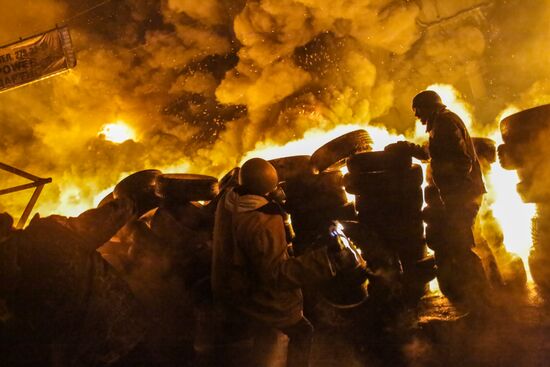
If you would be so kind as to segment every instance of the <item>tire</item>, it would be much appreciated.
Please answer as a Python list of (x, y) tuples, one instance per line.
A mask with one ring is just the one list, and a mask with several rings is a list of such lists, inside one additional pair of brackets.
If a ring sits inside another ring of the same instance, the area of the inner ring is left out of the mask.
[(341, 168), (345, 163), (345, 159), (354, 154), (362, 152), (366, 152), (372, 150), (372, 141), (367, 131), (363, 130), (356, 130), (343, 135), (329, 142), (322, 146), (313, 153), (310, 160), (312, 166), (316, 171), (321, 172), (328, 170), (335, 170)]
[(503, 140), (506, 143), (529, 143), (540, 133), (544, 130), (550, 128), (550, 104), (548, 104), (521, 111), (507, 117), (501, 121), (500, 128)]
[(405, 195), (399, 196), (366, 196), (360, 195), (356, 197), (355, 204), (357, 211), (365, 213), (374, 213), (379, 212), (381, 216), (386, 214), (400, 217), (410, 215), (418, 215), (420, 212), (423, 205), (423, 197), (421, 188), (415, 188)]
[(310, 156), (306, 155), (302, 155), (298, 156), (292, 156), (284, 157), (276, 159), (268, 160), (275, 168), (277, 170), (279, 181), (284, 181), (295, 178), (300, 176), (313, 174), (312, 168), (310, 164)]
[(392, 195), (401, 197), (412, 190), (421, 186), (423, 181), (423, 173), (420, 165), (413, 165), (411, 169), (403, 171), (389, 171), (371, 172), (355, 174), (346, 174), (343, 181), (346, 191), (352, 194), (369, 196), (382, 195)]
[(347, 163), (348, 171), (352, 174), (369, 172), (384, 171), (388, 170), (392, 171), (397, 170), (406, 170), (411, 168), (412, 164), (412, 157), (409, 155), (402, 152), (394, 151), (375, 151), (373, 152), (367, 152), (355, 154), (347, 159)]
[(497, 153), (500, 165), (507, 170), (514, 170), (519, 168), (523, 166), (524, 162), (524, 157), (518, 153), (518, 149), (516, 145), (510, 144), (500, 144), (497, 149)]
[(496, 142), (492, 139), (480, 137), (473, 137), (472, 140), (476, 153), (479, 159), (485, 161), (489, 163), (494, 163), (496, 160)]
[(159, 198), (156, 194), (156, 187), (158, 178), (162, 173), (160, 170), (150, 169), (136, 172), (128, 176), (119, 182), (115, 187), (113, 191), (113, 198), (124, 197), (130, 199), (134, 204), (138, 215), (143, 214), (149, 210), (158, 206), (160, 202)]
[(215, 177), (193, 174), (163, 174), (158, 177), (157, 188), (157, 194), (165, 200), (176, 202), (207, 201), (214, 199), (218, 193), (218, 181)]
[(343, 179), (341, 172), (337, 171), (331, 172), (324, 172), (317, 175), (307, 175), (287, 181), (282, 185), (287, 197), (287, 200), (285, 205), (289, 211), (305, 211), (309, 209), (315, 210), (324, 208), (339, 207), (348, 203), (347, 197), (342, 183)]
[(445, 214), (443, 207), (427, 205), (422, 211), (422, 217), (424, 221), (428, 224), (440, 223), (442, 219)]
[(545, 184), (537, 180), (531, 181), (528, 180), (519, 182), (516, 186), (518, 193), (523, 202), (528, 203), (542, 203), (550, 201), (550, 191)]
[(424, 188), (424, 198), (426, 205), (434, 207), (439, 207), (443, 205), (440, 194), (439, 189), (435, 186), (433, 185), (429, 185)]

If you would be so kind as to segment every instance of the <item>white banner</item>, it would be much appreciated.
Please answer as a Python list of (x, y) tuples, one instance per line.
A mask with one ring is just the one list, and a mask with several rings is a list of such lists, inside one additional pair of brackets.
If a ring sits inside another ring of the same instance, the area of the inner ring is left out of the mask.
[(76, 66), (76, 59), (72, 45), (68, 27), (61, 27), (0, 47), (0, 92), (4, 91), (40, 80), (58, 74)]

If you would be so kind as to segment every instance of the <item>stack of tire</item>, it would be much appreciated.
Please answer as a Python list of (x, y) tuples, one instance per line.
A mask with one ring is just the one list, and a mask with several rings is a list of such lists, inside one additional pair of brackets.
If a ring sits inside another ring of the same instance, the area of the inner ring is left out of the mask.
[(529, 259), (530, 270), (534, 280), (540, 288), (546, 291), (550, 291), (550, 268), (548, 264), (550, 260), (550, 187), (547, 183), (550, 172), (550, 163), (547, 158), (548, 146), (547, 138), (550, 133), (550, 104), (521, 111), (503, 119), (500, 124), (500, 129), (504, 144), (498, 146), (498, 155), (501, 166), (509, 170), (516, 170), (520, 181), (516, 187), (524, 203), (537, 203), (537, 212), (532, 221), (532, 235), (533, 245)]
[(295, 252), (299, 255), (308, 249), (314, 243), (317, 236), (327, 229), (332, 220), (351, 220), (356, 218), (353, 203), (349, 203), (343, 185), (343, 175), (340, 170), (345, 164), (346, 158), (357, 152), (363, 152), (371, 150), (372, 141), (367, 131), (363, 130), (356, 130), (339, 137), (329, 142), (318, 149), (310, 156), (293, 156), (274, 159), (270, 161), (276, 169), (286, 195), (285, 209), (290, 213), (296, 237), (293, 243)]
[(415, 302), (424, 294), (426, 284), (434, 275), (425, 273), (422, 262), (426, 254), (426, 249), (422, 217), (423, 195), (422, 191), (423, 173), (421, 166), (412, 164), (412, 158), (407, 152), (392, 150), (360, 153), (350, 157), (347, 162), (349, 172), (344, 179), (346, 191), (356, 196), (356, 207), (361, 225), (368, 231), (376, 233), (386, 248), (396, 259), (394, 266), (401, 267), (401, 299), (408, 302)]
[[(504, 245), (504, 237), (501, 228), (493, 214), (492, 207), (492, 198), (487, 194), (484, 199), (476, 220), (475, 231), (474, 230), (477, 253), (480, 257), (489, 280), (493, 286), (499, 286), (503, 285), (511, 287), (522, 287), (525, 283), (527, 278), (525, 268), (522, 259), (516, 254), (507, 251)], [(491, 169), (491, 165), (496, 161), (496, 142), (492, 139), (480, 137), (473, 137), (472, 139), (480, 164), (486, 185), (490, 191), (491, 183), (488, 178)]]

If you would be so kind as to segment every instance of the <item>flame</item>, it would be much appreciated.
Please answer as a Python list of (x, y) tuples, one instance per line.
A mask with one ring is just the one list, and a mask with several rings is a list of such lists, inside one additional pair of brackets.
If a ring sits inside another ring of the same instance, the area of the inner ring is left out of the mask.
[(433, 84), (428, 87), (427, 90), (432, 90), (439, 94), (443, 102), (448, 108), (450, 110), (458, 115), (462, 120), (468, 129), (471, 131), (473, 118), (470, 106), (462, 100), (462, 96), (453, 86), (445, 84)]
[(128, 124), (121, 120), (112, 123), (106, 124), (102, 126), (101, 130), (98, 134), (98, 136), (104, 136), (105, 140), (110, 141), (116, 143), (121, 143), (128, 140), (136, 140), (135, 132)]

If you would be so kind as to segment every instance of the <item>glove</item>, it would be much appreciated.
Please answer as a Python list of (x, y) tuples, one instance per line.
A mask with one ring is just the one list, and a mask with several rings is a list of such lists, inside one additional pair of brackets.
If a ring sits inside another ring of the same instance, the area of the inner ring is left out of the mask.
[(427, 151), (425, 151), (423, 147), (407, 141), (401, 141), (387, 145), (384, 149), (384, 151), (393, 152), (410, 156), (416, 158), (420, 160), (425, 160), (429, 159), (429, 155)]
[(366, 262), (358, 252), (349, 247), (345, 247), (339, 251), (328, 251), (329, 259), (333, 268), (336, 273), (342, 272), (351, 271), (358, 268), (366, 269)]

